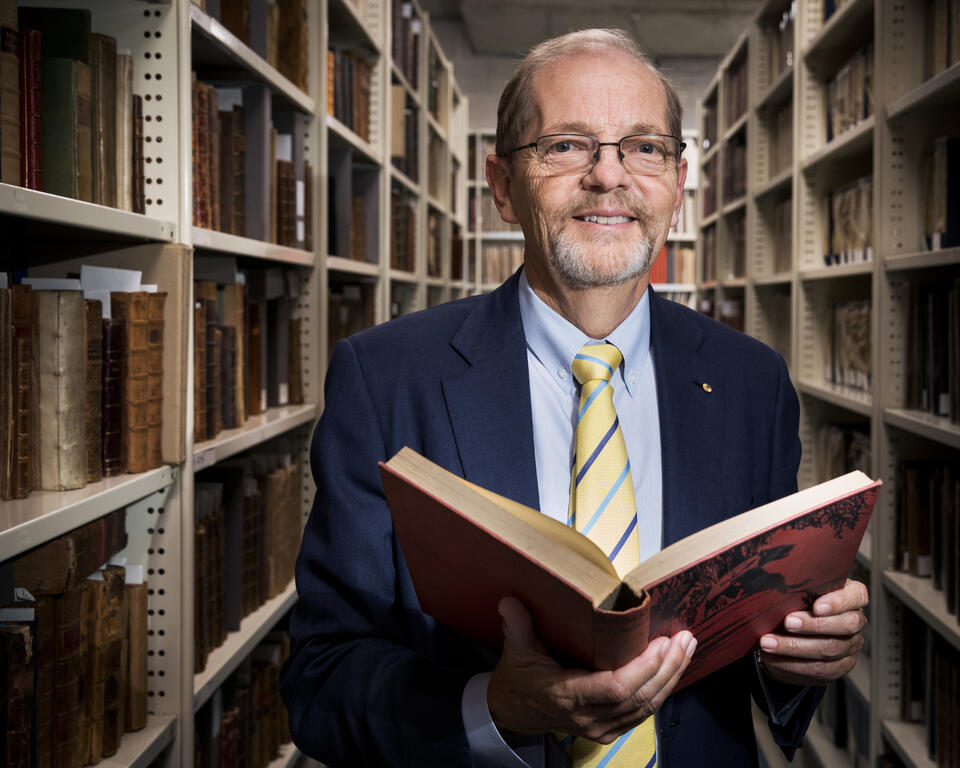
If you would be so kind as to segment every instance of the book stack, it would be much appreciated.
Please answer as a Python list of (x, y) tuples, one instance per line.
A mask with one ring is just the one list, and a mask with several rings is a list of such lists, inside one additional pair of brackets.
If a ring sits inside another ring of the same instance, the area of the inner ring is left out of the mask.
[(867, 300), (837, 302), (832, 305), (830, 316), (829, 344), (825, 350), (827, 358), (824, 365), (825, 378), (828, 383), (868, 392), (871, 390), (871, 346), (870, 342), (871, 322), (871, 302)]
[(748, 103), (748, 61), (746, 56), (742, 56), (739, 62), (733, 65), (729, 71), (726, 92), (726, 104), (727, 126), (731, 126), (747, 111)]
[(289, 635), (285, 630), (278, 629), (269, 633), (211, 697), (195, 716), (196, 749), (193, 764), (197, 768), (230, 768), (237, 765), (246, 768), (264, 768), (277, 758), (281, 747), (291, 741), (286, 712), (279, 694), (279, 672), (290, 651)]
[(417, 106), (409, 97), (403, 85), (391, 85), (391, 163), (416, 184), (419, 180), (419, 124)]
[(745, 196), (747, 180), (747, 150), (745, 138), (745, 134), (740, 134), (724, 146), (723, 176), (722, 181), (723, 200), (725, 204), (733, 202)]
[(873, 87), (873, 68), (874, 48), (872, 44), (857, 53), (839, 69), (833, 78), (826, 83), (825, 91), (826, 109), (826, 142), (831, 141), (857, 125), (872, 115), (874, 110)]
[(117, 52), (117, 40), (107, 35), (92, 32), (90, 10), (20, 7), (6, 2), (0, 30), (0, 181), (36, 190), (139, 213), (145, 213), (142, 97), (134, 93), (133, 62), (131, 55)]
[(499, 284), (509, 278), (522, 264), (524, 248), (522, 243), (498, 243), (484, 242), (482, 246), (481, 277), (482, 282), (489, 284)]
[(194, 543), (196, 555), (195, 588), (195, 674), (204, 670), (210, 653), (224, 642), (228, 633), (239, 630), (242, 619), (268, 600), (280, 594), (291, 581), (303, 523), (301, 497), (302, 473), (297, 452), (281, 441), (261, 447), (253, 454), (221, 463), (198, 474), (195, 489), (195, 516)]
[[(4, 688), (4, 766), (48, 765), (73, 766), (93, 765), (117, 752), (123, 732), (143, 729), (147, 720), (148, 589), (141, 579), (141, 569), (105, 564), (126, 545), (125, 510), (117, 510), (3, 564), (13, 586), (28, 592), (32, 598), (0, 608), (0, 675)], [(36, 760), (31, 762), (31, 743)]]
[(872, 224), (873, 202), (873, 178), (871, 174), (829, 191), (825, 202), (828, 214), (828, 225), (825, 231), (826, 238), (824, 254), (824, 264), (830, 266), (868, 261), (873, 261)]
[(413, 4), (410, 0), (391, 0), (392, 59), (409, 84), (415, 89), (417, 89), (419, 65), (419, 48), (422, 23)]
[(371, 141), (370, 126), (370, 113), (372, 66), (370, 62), (353, 51), (329, 49), (327, 53), (327, 80), (328, 86), (327, 111), (342, 123), (366, 141)]
[(934, 139), (932, 150), (923, 156), (923, 174), (922, 178), (924, 207), (924, 247), (930, 251), (960, 246), (960, 138), (941, 136)]
[(924, 47), (924, 79), (929, 79), (937, 75), (960, 60), (960, 0), (926, 0)]
[(416, 239), (416, 217), (417, 197), (402, 185), (394, 184), (391, 189), (391, 268), (411, 272), (415, 269)]
[(337, 342), (375, 324), (375, 287), (369, 283), (331, 282), (328, 294), (328, 353), (332, 351)]
[(664, 246), (650, 271), (650, 281), (653, 285), (667, 283), (682, 283), (691, 284), (695, 282), (696, 253), (694, 247), (669, 243)]
[(904, 407), (949, 419), (953, 424), (960, 423), (960, 279), (955, 278), (947, 280), (913, 281), (908, 286), (905, 308), (906, 324)]

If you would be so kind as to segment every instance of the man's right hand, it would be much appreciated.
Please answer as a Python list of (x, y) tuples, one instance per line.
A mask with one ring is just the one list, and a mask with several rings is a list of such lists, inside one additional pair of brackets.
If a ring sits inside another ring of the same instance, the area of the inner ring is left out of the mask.
[(571, 733), (606, 745), (656, 712), (677, 684), (698, 644), (689, 631), (683, 631), (670, 638), (655, 638), (640, 655), (616, 670), (595, 672), (565, 668), (552, 658), (536, 637), (531, 615), (517, 598), (507, 597), (499, 602), (504, 628), (504, 644), (502, 656), (491, 677), (487, 692), (487, 703), (493, 722), (503, 734), (537, 734), (547, 732)]

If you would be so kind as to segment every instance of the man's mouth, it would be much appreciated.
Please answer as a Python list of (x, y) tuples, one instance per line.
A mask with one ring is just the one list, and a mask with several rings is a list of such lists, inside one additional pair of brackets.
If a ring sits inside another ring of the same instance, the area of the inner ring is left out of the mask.
[(574, 216), (577, 220), (604, 225), (612, 225), (629, 223), (635, 221), (634, 217), (622, 216), (609, 216), (588, 215), (584, 216)]

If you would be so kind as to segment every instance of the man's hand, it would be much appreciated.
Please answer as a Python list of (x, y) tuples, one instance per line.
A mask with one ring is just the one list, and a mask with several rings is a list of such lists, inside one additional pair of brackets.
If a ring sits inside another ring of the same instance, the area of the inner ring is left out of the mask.
[(504, 621), (504, 646), (501, 658), (491, 677), (487, 694), (488, 707), (494, 723), (502, 733), (531, 734), (549, 732), (571, 733), (604, 744), (612, 743), (617, 737), (655, 713), (678, 682), (696, 647), (696, 641), (688, 630), (681, 632), (669, 639), (661, 637), (650, 642), (642, 654), (616, 670), (597, 672), (564, 668), (550, 656), (537, 639), (530, 614), (519, 600), (505, 597), (498, 606)]
[(854, 667), (863, 644), (863, 631), (867, 622), (862, 610), (869, 602), (867, 587), (859, 581), (848, 580), (843, 589), (819, 597), (813, 604), (813, 610), (791, 613), (784, 620), (784, 634), (767, 634), (760, 639), (760, 662), (772, 677), (783, 682), (804, 685), (823, 685), (848, 673)]

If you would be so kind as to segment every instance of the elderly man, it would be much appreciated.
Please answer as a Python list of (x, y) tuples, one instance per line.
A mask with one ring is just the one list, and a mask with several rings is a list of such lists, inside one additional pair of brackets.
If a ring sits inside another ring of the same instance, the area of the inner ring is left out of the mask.
[(620, 669), (602, 672), (565, 668), (543, 649), (526, 608), (512, 597), (501, 601), (505, 643), (498, 659), (421, 613), (384, 501), (376, 465), (406, 444), (467, 479), (574, 525), (596, 541), (621, 571), (697, 529), (794, 491), (800, 454), (797, 399), (781, 357), (760, 343), (657, 296), (649, 287), (649, 270), (678, 214), (687, 167), (682, 155), (680, 103), (671, 85), (627, 35), (594, 29), (547, 41), (531, 51), (505, 88), (498, 111), (497, 154), (487, 158), (487, 179), (503, 219), (520, 223), (525, 235), (524, 267), (493, 294), (449, 304), (360, 333), (335, 347), (327, 380), (326, 410), (314, 436), (312, 463), (318, 490), (297, 566), (299, 600), (290, 623), (295, 647), (281, 683), (296, 743), (331, 766), (743, 766), (757, 763), (750, 711), (751, 694), (767, 714), (775, 738), (789, 756), (799, 743), (825, 683), (850, 671), (861, 647), (866, 589), (856, 581), (785, 618), (781, 632), (762, 637), (757, 653), (671, 695), (697, 645), (689, 631), (652, 641), (644, 652)]

